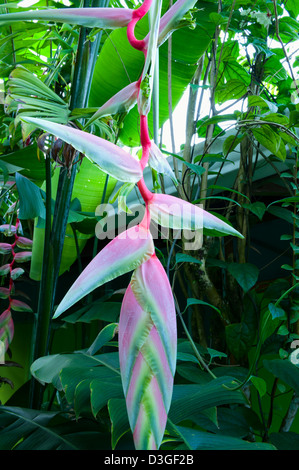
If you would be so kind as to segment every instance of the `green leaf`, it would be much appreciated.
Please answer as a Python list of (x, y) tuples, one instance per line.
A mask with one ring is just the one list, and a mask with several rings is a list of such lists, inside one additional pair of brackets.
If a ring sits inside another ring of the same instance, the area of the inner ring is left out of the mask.
[(247, 209), (254, 214), (260, 219), (261, 221), (266, 210), (266, 205), (262, 202), (255, 202), (253, 203), (244, 203), (243, 206), (246, 210)]
[(248, 292), (256, 283), (258, 279), (259, 273), (259, 269), (255, 265), (248, 263), (229, 263), (227, 267), (230, 274), (233, 276), (244, 291), (244, 292)]
[(117, 323), (111, 323), (103, 328), (97, 336), (92, 345), (87, 349), (86, 354), (94, 355), (95, 354), (108, 342), (114, 337), (117, 331), (118, 325)]
[(295, 18), (299, 15), (299, 6), (297, 0), (288, 0), (288, 1), (285, 6), (286, 10), (292, 14)]
[(125, 399), (112, 398), (108, 402), (108, 409), (111, 421), (111, 437), (112, 449), (116, 449), (115, 448), (118, 442), (121, 437), (131, 429), (129, 424), (127, 412)]
[[(212, 380), (211, 382), (199, 384), (178, 385), (174, 385), (172, 402), (169, 414), (169, 418), (175, 425), (186, 419), (192, 419), (197, 416), (198, 413), (215, 406), (219, 406), (223, 404), (236, 403), (246, 403), (246, 400), (241, 392), (228, 389), (236, 385), (236, 381), (231, 377), (223, 377)], [(229, 388), (223, 388), (224, 384)]]
[(249, 95), (248, 98), (248, 106), (250, 107), (252, 106), (253, 107), (257, 106), (263, 108), (268, 108), (272, 111), (274, 112), (277, 110), (277, 106), (276, 106), (271, 102), (267, 100), (260, 96), (256, 95)]
[(249, 329), (247, 324), (243, 322), (239, 322), (241, 323), (237, 323), (231, 324), (226, 326), (225, 331), (226, 339), (229, 349), (233, 355), (237, 360), (241, 360), (245, 356), (248, 351), (251, 344), (252, 335)]
[(121, 302), (105, 302), (101, 300), (97, 300), (77, 310), (73, 313), (64, 317), (63, 320), (68, 323), (74, 323), (78, 322), (89, 323), (95, 320), (111, 321), (115, 322), (119, 317), (121, 306)]
[(19, 172), (23, 176), (28, 178), (31, 180), (37, 180), (42, 181), (45, 177), (45, 161), (43, 157), (38, 158), (37, 145), (33, 144), (20, 149), (10, 153), (5, 154), (0, 156), (0, 161), (6, 163), (10, 173), (15, 171)]
[(198, 364), (199, 361), (198, 360), (194, 355), (188, 353), (182, 352), (178, 352), (177, 355), (177, 360), (180, 361), (186, 362), (190, 362)]
[[(269, 437), (270, 441), (277, 449), (282, 451), (289, 450), (298, 451), (299, 449), (299, 437), (298, 433), (294, 432), (281, 432), (277, 433), (271, 433)], [(287, 6), (289, 3), (288, 1)]]
[(99, 412), (103, 407), (107, 405), (108, 401), (113, 398), (117, 398), (119, 399), (124, 397), (122, 384), (120, 378), (118, 379), (120, 380), (106, 381), (102, 379), (95, 379), (90, 383), (91, 401), (92, 412), (95, 418)]
[(275, 359), (273, 360), (264, 360), (263, 363), (264, 367), (276, 377), (283, 381), (293, 389), (299, 395), (299, 368), (288, 360)]
[(194, 450), (266, 450), (275, 450), (274, 446), (270, 444), (251, 442), (233, 437), (227, 436), (217, 435), (210, 433), (204, 432), (193, 428), (189, 428), (185, 426), (176, 426), (176, 430), (183, 439), (187, 445), (189, 449)]
[[(106, 40), (99, 54), (91, 87), (89, 106), (94, 107), (99, 107), (128, 84), (138, 79), (144, 63), (144, 57), (142, 53), (133, 49), (129, 44), (127, 38), (126, 31), (124, 28), (112, 32)], [(216, 27), (209, 17), (209, 14), (217, 9), (215, 4), (211, 2), (199, 1), (195, 6), (200, 10), (194, 13), (197, 27), (193, 30), (186, 28), (176, 30), (172, 37), (172, 60), (171, 64), (172, 80), (172, 105), (174, 109), (190, 82), (196, 69), (197, 61), (204, 53), (211, 41)], [(168, 45), (166, 41), (159, 49), (159, 127), (169, 118), (168, 101), (168, 82), (167, 78), (168, 64)], [(124, 125), (120, 133), (120, 138), (126, 146), (139, 146), (140, 142), (137, 124), (138, 120), (137, 106), (129, 112), (124, 121)], [(148, 19), (144, 18), (136, 26), (135, 31), (138, 38), (145, 37), (148, 31)], [(153, 127), (153, 115), (151, 110), (149, 114), (149, 125), (152, 133)]]
[(284, 220), (291, 224), (293, 224), (294, 220), (294, 216), (296, 218), (291, 210), (285, 208), (272, 206), (267, 208), (267, 211), (275, 216)]
[(204, 301), (198, 299), (192, 298), (188, 298), (186, 307), (182, 313), (185, 313), (186, 309), (193, 305), (202, 305), (210, 307), (217, 311), (217, 314), (218, 312), (221, 316), (221, 311), (213, 305)]
[(236, 135), (229, 135), (225, 140), (223, 144), (223, 148), (222, 149), (225, 156), (227, 155), (235, 149), (242, 141), (244, 137), (243, 135), (239, 136), (239, 137)]
[(234, 100), (239, 99), (246, 95), (247, 91), (247, 84), (241, 80), (237, 79), (233, 79), (226, 81), (228, 82), (218, 87), (218, 90), (216, 90), (216, 94), (218, 103), (220, 104), (224, 103), (229, 100)]
[(281, 160), (284, 161), (286, 157), (286, 149), (284, 144), (279, 134), (272, 129), (270, 125), (264, 125), (260, 127), (251, 129), (254, 136), (258, 141), (262, 145), (266, 148), (273, 154)]
[(279, 307), (272, 303), (269, 303), (268, 308), (271, 314), (273, 320), (277, 318), (280, 319), (287, 319), (285, 311), (280, 307)]
[(35, 218), (36, 217), (40, 217), (45, 218), (45, 208), (40, 189), (38, 186), (20, 174), (16, 173), (15, 177), (18, 191), (20, 204), (19, 217), (21, 220), (24, 219), (26, 220)]
[(291, 110), (293, 111), (290, 111), (289, 123), (290, 127), (299, 127), (299, 111), (295, 110)]
[(267, 385), (264, 379), (260, 377), (252, 376), (251, 375), (250, 379), (252, 383), (258, 392), (261, 397), (265, 395), (267, 391)]
[(108, 444), (105, 434), (98, 431), (98, 425), (94, 425), (83, 420), (77, 422), (71, 419), (66, 418), (66, 415), (62, 416), (60, 412), (40, 411), (17, 407), (1, 406), (0, 411), (0, 450), (77, 450), (98, 449), (105, 448)]
[[(105, 354), (101, 354), (97, 356), (92, 356), (82, 353), (74, 353), (72, 354), (55, 354), (39, 358), (31, 365), (31, 373), (41, 384), (50, 383), (59, 391), (63, 390), (63, 387), (60, 374), (62, 370), (66, 371), (67, 370), (71, 371), (70, 378), (69, 389), (71, 389), (70, 394), (74, 391), (77, 384), (82, 380), (90, 377), (91, 380), (96, 378), (109, 379), (119, 377), (118, 364), (115, 360), (115, 356), (108, 356)], [(64, 372), (64, 380), (68, 380), (67, 376), (67, 372)], [(108, 367), (99, 367), (106, 365)]]
[(202, 264), (202, 261), (190, 255), (183, 253), (176, 253), (176, 264), (186, 262), (200, 264)]
[(212, 360), (215, 357), (227, 357), (227, 354), (224, 353), (216, 350), (215, 349), (207, 348), (207, 350)]

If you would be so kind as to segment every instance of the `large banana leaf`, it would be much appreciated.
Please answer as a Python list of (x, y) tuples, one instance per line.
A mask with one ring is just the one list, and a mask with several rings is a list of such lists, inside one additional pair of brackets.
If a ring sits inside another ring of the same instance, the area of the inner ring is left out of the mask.
[(109, 448), (108, 436), (98, 431), (99, 427), (97, 423), (84, 420), (76, 421), (68, 419), (58, 412), (40, 411), (16, 407), (12, 407), (0, 406), (0, 450), (83, 450), (92, 449), (97, 450)]
[[(106, 179), (106, 174), (94, 165), (86, 158), (84, 158), (79, 171), (76, 176), (73, 191), (73, 199), (77, 198), (80, 202), (82, 212), (86, 212), (95, 213), (96, 207), (101, 203)], [(44, 238), (44, 228), (38, 225), (38, 219), (36, 219), (35, 224), (33, 240), (33, 246), (30, 273), (31, 280), (40, 280), (42, 267)], [(73, 231), (68, 223), (62, 255), (60, 270), (60, 275), (67, 271), (70, 267), (77, 259), (76, 244)], [(77, 232), (78, 244), (81, 253), (91, 235)], [(57, 189), (59, 173), (59, 169), (57, 167), (52, 178), (52, 193), (54, 197)], [(107, 188), (105, 201), (107, 201), (116, 184), (116, 180), (109, 177)]]
[[(99, 107), (128, 84), (138, 79), (141, 73), (144, 62), (144, 57), (142, 53), (133, 49), (128, 42), (125, 28), (112, 32), (106, 40), (100, 53), (96, 65), (92, 83), (89, 103), (90, 107)], [(206, 50), (214, 34), (215, 25), (209, 18), (210, 13), (216, 11), (217, 7), (215, 3), (199, 1), (195, 6), (200, 9), (195, 15), (197, 27), (193, 30), (186, 27), (174, 32), (172, 38), (172, 61), (171, 65), (172, 71), (172, 104), (174, 108), (181, 98), (195, 71), (197, 62)], [(159, 101), (160, 127), (168, 118), (168, 114), (167, 41), (159, 48), (159, 70), (160, 74), (159, 85), (160, 90)], [(135, 106), (129, 113), (125, 119), (123, 128), (120, 133), (120, 137), (124, 144), (130, 146), (140, 146), (139, 136), (137, 107)], [(136, 37), (145, 37), (148, 31), (147, 18), (140, 21), (136, 27)], [(149, 115), (149, 125), (152, 130), (152, 111)]]

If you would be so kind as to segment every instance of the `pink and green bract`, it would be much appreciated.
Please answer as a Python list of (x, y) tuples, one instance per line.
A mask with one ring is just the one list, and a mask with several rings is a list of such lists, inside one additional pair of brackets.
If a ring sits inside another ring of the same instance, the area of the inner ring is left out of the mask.
[(130, 284), (125, 294), (122, 305), (119, 323), (119, 351), (121, 375), (130, 424), (133, 434), (136, 449), (158, 449), (163, 437), (172, 396), (173, 380), (176, 364), (176, 318), (174, 302), (171, 289), (165, 271), (155, 254), (151, 258), (134, 271)]
[[(159, 449), (162, 443), (172, 396), (176, 359), (177, 340), (175, 306), (170, 283), (161, 262), (157, 258), (150, 230), (151, 219), (167, 227), (200, 231), (203, 227), (213, 232), (241, 237), (235, 229), (221, 220), (196, 206), (173, 196), (152, 193), (146, 186), (142, 173), (148, 164), (162, 168), (172, 177), (171, 169), (158, 153), (149, 136), (147, 115), (150, 107), (150, 84), (148, 73), (150, 63), (150, 74), (157, 48), (173, 30), (188, 11), (196, 2), (192, 0), (179, 0), (160, 18), (157, 14), (153, 22), (153, 31), (143, 39), (136, 39), (134, 32), (136, 24), (153, 8), (153, 12), (161, 11), (161, 0), (144, 0), (143, 4), (135, 10), (126, 11), (119, 21), (124, 21), (130, 46), (144, 53), (145, 65), (139, 80), (119, 92), (100, 108), (90, 121), (96, 119), (107, 112), (112, 113), (128, 108), (137, 102), (140, 116), (140, 140), (142, 148), (142, 156), (139, 162), (129, 154), (115, 145), (82, 131), (41, 119), (23, 117), (23, 120), (59, 137), (84, 154), (104, 171), (122, 181), (136, 183), (145, 204), (145, 216), (140, 224), (127, 230), (106, 245), (83, 271), (57, 307), (54, 319), (97, 287), (125, 273), (132, 272), (132, 277), (123, 299), (118, 330), (120, 370), (129, 421), (136, 449)], [(108, 14), (107, 9), (98, 8), (95, 21), (100, 21), (101, 11), (107, 27), (115, 27), (116, 16)], [(65, 9), (63, 14), (67, 15), (69, 9)], [(71, 17), (74, 11), (69, 11)]]

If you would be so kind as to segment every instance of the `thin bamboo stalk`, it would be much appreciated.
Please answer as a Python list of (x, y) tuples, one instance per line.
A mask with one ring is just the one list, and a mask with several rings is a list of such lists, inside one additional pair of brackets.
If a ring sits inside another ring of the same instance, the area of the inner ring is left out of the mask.
[[(37, 319), (34, 342), (33, 360), (48, 354), (49, 342), (51, 327), (51, 320), (55, 303), (55, 298), (64, 241), (77, 165), (77, 155), (71, 169), (64, 167), (61, 168), (60, 172), (53, 218), (52, 229), (48, 222), (46, 228), (44, 254), (45, 254), (43, 265), (37, 314)], [(70, 109), (85, 107), (88, 101), (92, 76), (99, 43), (98, 39), (93, 46), (87, 39), (88, 30), (82, 26), (80, 33), (73, 79)], [(36, 381), (32, 380), (30, 394), (30, 407), (38, 409), (41, 407), (43, 389)], [(107, 6), (107, 0), (96, 0), (97, 6)], [(89, 7), (89, 1), (85, 0), (84, 7)]]

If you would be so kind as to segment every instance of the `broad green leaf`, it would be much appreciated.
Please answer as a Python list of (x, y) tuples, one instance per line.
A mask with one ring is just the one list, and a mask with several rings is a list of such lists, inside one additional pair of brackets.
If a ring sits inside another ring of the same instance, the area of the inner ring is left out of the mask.
[(294, 15), (295, 19), (299, 14), (299, 6), (296, 0), (288, 0), (288, 1), (285, 7), (289, 13), (290, 12)]
[(277, 109), (277, 107), (272, 103), (264, 98), (258, 95), (249, 95), (248, 98), (248, 105), (249, 107), (253, 106), (253, 107), (257, 106), (263, 108), (269, 108), (270, 110), (275, 112)]
[(212, 308), (217, 311), (217, 312), (221, 317), (221, 312), (218, 308), (211, 304), (201, 300), (193, 298), (188, 298), (187, 300), (187, 304), (185, 310), (181, 313), (183, 313), (187, 310), (186, 309), (193, 305), (202, 305), (207, 306), (211, 308)]
[[(42, 155), (38, 159), (37, 144), (32, 144), (19, 150), (9, 153), (4, 154), (0, 156), (0, 161), (8, 164), (8, 169), (10, 173), (16, 171), (23, 176), (28, 178), (31, 180), (36, 180), (40, 181), (44, 180), (45, 176), (45, 163), (44, 159)], [(13, 168), (11, 171), (11, 167)]]
[(267, 391), (267, 385), (264, 379), (260, 377), (252, 376), (251, 375), (250, 380), (258, 392), (261, 397), (265, 395)]
[(276, 359), (272, 360), (264, 360), (262, 365), (276, 377), (280, 379), (292, 388), (298, 395), (299, 391), (299, 368), (294, 364), (288, 360)]
[(185, 253), (176, 253), (176, 263), (180, 263), (187, 262), (191, 263), (202, 264), (202, 261), (192, 256)]
[(252, 132), (254, 136), (258, 141), (262, 145), (266, 148), (273, 154), (281, 160), (285, 161), (286, 155), (286, 149), (284, 143), (283, 143), (280, 135), (272, 129), (270, 125), (263, 125), (258, 128), (252, 128)]
[(216, 90), (216, 94), (218, 103), (222, 104), (229, 100), (234, 100), (239, 99), (246, 95), (247, 91), (247, 84), (242, 81), (243, 80), (236, 79), (232, 79), (223, 85), (219, 86)]
[[(213, 380), (207, 383), (200, 384), (178, 385), (174, 385), (173, 396), (169, 416), (170, 419), (175, 425), (186, 419), (191, 419), (204, 410), (215, 406), (219, 406), (223, 404), (236, 403), (241, 403), (245, 404), (246, 400), (241, 392), (228, 389), (236, 385), (236, 381), (231, 377), (222, 377)], [(228, 388), (223, 387), (225, 384)]]
[(237, 361), (242, 361), (242, 360), (254, 343), (256, 339), (256, 334), (258, 325), (257, 323), (256, 312), (253, 306), (252, 302), (248, 296), (244, 296), (243, 301), (241, 318), (240, 323), (234, 323), (230, 324), (225, 327), (225, 332), (227, 344), (229, 349)]
[(233, 437), (217, 435), (210, 433), (205, 432), (183, 426), (177, 426), (176, 428), (179, 432), (184, 441), (191, 450), (261, 450), (275, 450), (274, 446), (270, 444), (251, 442)]
[(10, 450), (15, 447), (20, 449), (23, 448), (30, 450), (46, 449), (51, 450), (60, 448), (67, 450), (75, 450), (76, 446), (72, 445), (69, 441), (55, 432), (49, 425), (52, 419), (57, 416), (57, 412), (41, 412), (36, 410), (24, 409), (16, 407), (1, 407), (0, 412), (0, 421), (5, 418), (10, 420), (11, 429), (5, 426), (0, 432), (1, 437), (0, 442), (0, 446), (1, 450)]
[[(10, 75), (10, 78), (7, 85), (10, 89), (10, 93), (19, 93), (25, 96), (32, 96), (33, 92), (38, 96), (50, 101), (58, 103), (66, 108), (66, 104), (62, 98), (60, 97), (43, 82), (33, 74), (21, 66), (17, 66)], [(45, 105), (48, 103), (44, 100)], [(29, 95), (29, 90), (31, 94)]]
[(247, 209), (254, 214), (255, 214), (261, 221), (266, 210), (266, 205), (262, 202), (258, 201), (260, 202), (248, 203), (243, 203), (243, 207), (246, 209)]
[[(139, 79), (144, 62), (143, 54), (131, 48), (128, 42), (125, 29), (120, 29), (112, 32), (106, 40), (97, 60), (90, 93), (89, 106), (94, 107), (100, 107), (109, 99), (126, 86)], [(182, 28), (174, 32), (172, 39), (172, 103), (174, 109), (188, 85), (196, 69), (196, 64), (207, 48), (214, 34), (215, 26), (209, 17), (209, 13), (216, 10), (215, 5), (209, 2), (199, 1), (195, 6), (201, 10), (195, 13), (197, 29)], [(167, 55), (167, 42), (159, 47), (159, 127), (168, 119), (168, 94), (167, 71), (168, 66)], [(138, 124), (138, 118), (137, 106), (129, 112), (124, 121), (124, 126), (121, 130), (120, 137), (124, 144), (130, 146), (140, 146)], [(148, 31), (148, 20), (146, 17), (136, 25), (136, 34), (138, 38), (145, 37)], [(152, 132), (152, 110), (149, 114), (149, 124)]]
[(199, 363), (198, 359), (193, 355), (188, 353), (180, 352), (178, 352), (177, 355), (177, 360), (180, 361), (187, 362), (191, 362), (197, 364)]
[(44, 411), (33, 410), (24, 408), (8, 406), (1, 406), (0, 413), (0, 449), (3, 450), (90, 450), (99, 450), (107, 448), (109, 445), (107, 438), (104, 433), (99, 432), (97, 424), (81, 420), (77, 421), (67, 418), (66, 415), (62, 416), (60, 412)]
[(225, 140), (223, 144), (223, 152), (224, 156), (226, 156), (236, 148), (242, 141), (244, 137), (243, 135), (239, 136), (235, 135), (229, 135)]
[(244, 292), (248, 292), (256, 283), (258, 279), (259, 273), (259, 269), (255, 265), (248, 263), (229, 263), (227, 266), (229, 273), (233, 276), (244, 291)]
[(299, 450), (299, 437), (298, 433), (294, 432), (279, 432), (274, 433), (271, 433), (269, 437), (271, 443), (279, 450), (284, 451), (288, 450), (297, 451)]
[(238, 323), (234, 323), (226, 326), (225, 330), (225, 334), (228, 347), (231, 352), (236, 359), (237, 360), (241, 360), (246, 354), (251, 346), (252, 334), (246, 323), (242, 322)]
[(113, 398), (120, 399), (124, 396), (123, 391), (122, 385), (120, 379), (116, 381), (106, 381), (102, 379), (94, 379), (90, 384), (92, 413), (96, 417), (99, 412), (103, 407), (107, 405), (108, 401)]
[(16, 173), (15, 177), (19, 196), (20, 206), (19, 219), (32, 219), (36, 217), (45, 217), (45, 208), (40, 189), (38, 186), (20, 174)]
[(293, 211), (290, 210), (282, 207), (281, 207), (272, 206), (267, 208), (267, 211), (275, 216), (284, 220), (291, 224), (295, 223), (294, 222), (294, 218), (297, 219), (297, 216), (294, 215)]
[(92, 345), (87, 349), (86, 354), (94, 355), (95, 354), (108, 342), (114, 337), (117, 331), (118, 325), (117, 323), (111, 323), (103, 328), (97, 336)]
[(73, 313), (64, 317), (63, 320), (68, 323), (77, 323), (75, 322), (89, 323), (95, 320), (101, 320), (109, 322), (116, 322), (119, 317), (121, 306), (121, 302), (115, 302), (96, 300), (91, 303), (77, 310)]
[(289, 121), (288, 117), (282, 114), (276, 113), (273, 112), (273, 113), (268, 114), (260, 119), (269, 123), (273, 122), (274, 123), (280, 124), (283, 126), (287, 127), (289, 123)]
[(287, 319), (286, 312), (280, 307), (272, 303), (269, 303), (268, 308), (271, 314), (273, 320), (277, 318), (283, 320), (283, 319)]
[(108, 409), (111, 421), (111, 435), (112, 449), (116, 449), (115, 448), (118, 442), (121, 437), (131, 429), (129, 424), (126, 406), (125, 399), (112, 398), (108, 402)]

